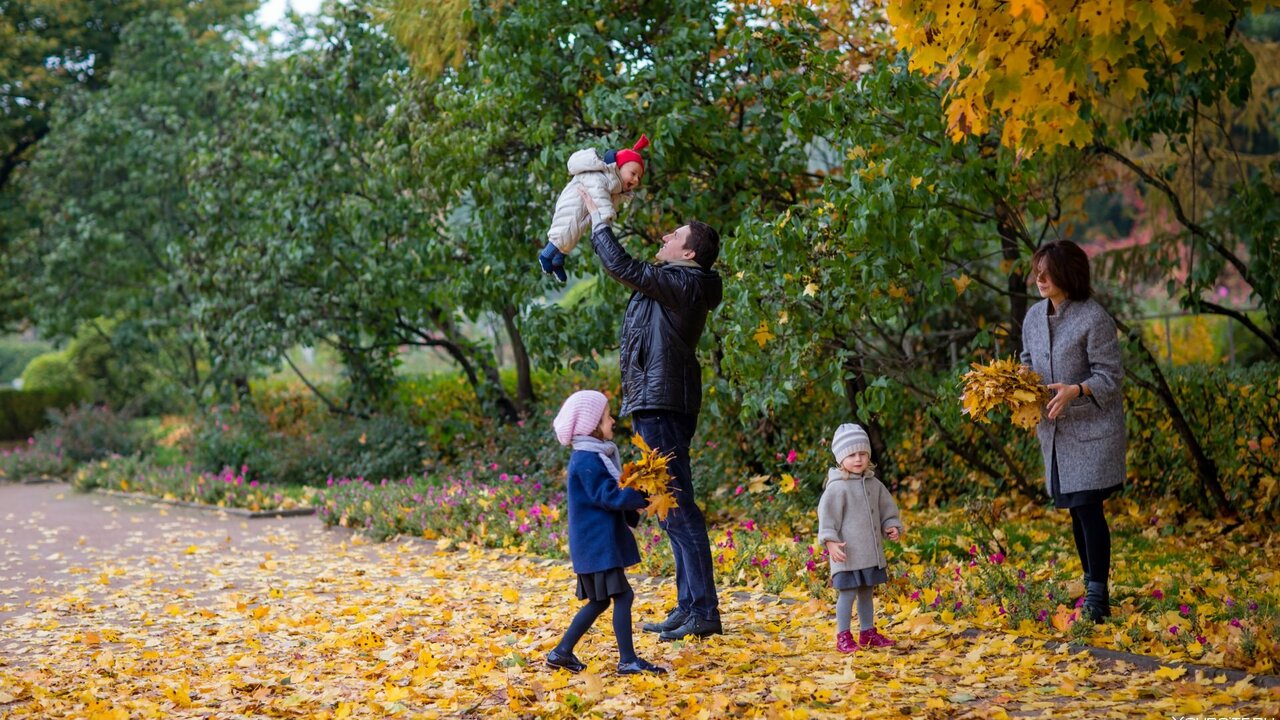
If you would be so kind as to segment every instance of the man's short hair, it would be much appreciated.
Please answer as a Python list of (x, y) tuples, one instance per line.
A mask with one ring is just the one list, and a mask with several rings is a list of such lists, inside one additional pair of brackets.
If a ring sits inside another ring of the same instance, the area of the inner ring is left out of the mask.
[(687, 223), (690, 231), (685, 244), (685, 249), (693, 250), (695, 254), (694, 259), (703, 269), (709, 270), (717, 260), (720, 247), (720, 240), (717, 231), (707, 224), (693, 219)]

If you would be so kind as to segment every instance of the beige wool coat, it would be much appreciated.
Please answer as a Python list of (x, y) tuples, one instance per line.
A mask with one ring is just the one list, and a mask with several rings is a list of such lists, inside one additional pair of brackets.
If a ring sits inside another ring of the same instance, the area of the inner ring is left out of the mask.
[(818, 541), (824, 545), (828, 541), (845, 542), (846, 560), (842, 563), (830, 562), (831, 575), (840, 572), (887, 566), (883, 543), (883, 534), (891, 527), (903, 528), (898, 508), (889, 491), (871, 470), (863, 474), (851, 474), (838, 467), (829, 469), (818, 510), (819, 520)]
[(589, 148), (575, 152), (570, 156), (567, 166), (569, 172), (573, 177), (559, 195), (547, 237), (560, 251), (567, 254), (575, 248), (583, 235), (593, 224), (578, 190), (579, 186), (584, 188), (596, 204), (603, 222), (612, 222), (620, 204), (630, 198), (630, 193), (623, 193), (623, 185), (616, 164), (604, 162), (595, 150)]

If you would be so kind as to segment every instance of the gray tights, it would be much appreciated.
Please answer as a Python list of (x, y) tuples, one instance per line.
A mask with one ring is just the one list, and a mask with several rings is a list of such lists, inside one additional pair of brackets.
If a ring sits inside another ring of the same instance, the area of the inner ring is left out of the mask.
[(856, 596), (860, 630), (869, 630), (874, 628), (875, 624), (874, 617), (873, 588), (869, 586), (862, 586), (855, 589), (838, 591), (838, 598), (836, 607), (838, 632), (845, 632), (850, 630), (853, 605)]

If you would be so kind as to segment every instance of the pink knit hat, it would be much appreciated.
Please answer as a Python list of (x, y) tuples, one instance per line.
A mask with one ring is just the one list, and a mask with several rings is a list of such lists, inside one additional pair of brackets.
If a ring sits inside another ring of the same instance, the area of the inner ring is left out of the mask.
[(608, 406), (608, 400), (604, 394), (593, 390), (583, 390), (574, 393), (566, 399), (553, 423), (556, 436), (561, 445), (569, 446), (573, 437), (579, 435), (589, 435), (598, 428)]

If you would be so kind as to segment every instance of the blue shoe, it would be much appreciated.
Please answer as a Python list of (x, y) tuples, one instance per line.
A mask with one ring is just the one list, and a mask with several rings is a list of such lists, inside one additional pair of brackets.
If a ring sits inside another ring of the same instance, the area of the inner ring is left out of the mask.
[(668, 672), (665, 668), (655, 665), (637, 657), (635, 660), (619, 663), (617, 671), (619, 675), (644, 674), (651, 674), (660, 675)]
[(580, 661), (573, 653), (562, 653), (553, 648), (546, 657), (546, 664), (554, 668), (563, 669), (575, 674), (580, 672), (586, 668), (585, 664)]

